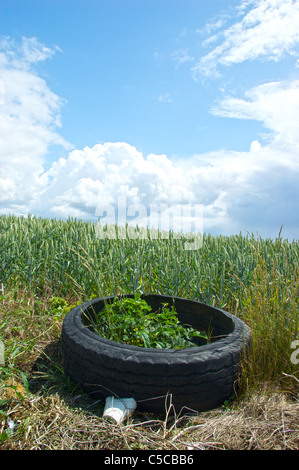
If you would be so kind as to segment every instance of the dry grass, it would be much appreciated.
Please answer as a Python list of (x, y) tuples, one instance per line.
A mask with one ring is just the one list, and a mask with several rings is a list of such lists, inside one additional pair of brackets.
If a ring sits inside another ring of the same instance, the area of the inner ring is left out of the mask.
[(237, 450), (294, 450), (299, 448), (299, 425), (298, 421), (299, 407), (299, 403), (291, 400), (283, 394), (261, 395), (260, 392), (252, 395), (241, 404), (238, 409), (220, 413), (210, 413), (210, 415), (205, 417), (201, 426), (194, 430), (192, 434), (192, 439), (201, 443), (205, 447), (210, 439), (210, 444), (218, 448)]
[(0, 426), (0, 434), (7, 428), (8, 420), (12, 420), (15, 425), (14, 434), (2, 444), (2, 449), (19, 450), (45, 450), (127, 450), (189, 450), (299, 450), (299, 401), (284, 394), (265, 392), (254, 393), (242, 401), (234, 403), (231, 409), (220, 408), (216, 410), (202, 413), (195, 417), (173, 417), (168, 420), (162, 420), (136, 412), (128, 422), (122, 425), (114, 425), (104, 420), (99, 413), (89, 411), (75, 405), (80, 396), (68, 397), (69, 403), (57, 393), (51, 394), (33, 394), (29, 397), (21, 400), (16, 397), (11, 399), (7, 416)]

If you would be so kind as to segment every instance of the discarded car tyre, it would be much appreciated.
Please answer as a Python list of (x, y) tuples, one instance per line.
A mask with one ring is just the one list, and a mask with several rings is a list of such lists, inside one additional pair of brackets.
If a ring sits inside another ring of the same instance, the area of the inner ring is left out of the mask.
[(160, 414), (164, 414), (171, 403), (177, 412), (204, 411), (218, 407), (234, 394), (240, 361), (250, 342), (249, 328), (237, 317), (220, 309), (199, 302), (176, 297), (149, 294), (142, 296), (154, 311), (166, 302), (174, 305), (181, 323), (190, 325), (199, 330), (213, 331), (210, 343), (183, 349), (154, 349), (123, 344), (100, 337), (88, 327), (91, 317), (105, 307), (105, 302), (112, 302), (114, 296), (91, 300), (76, 307), (68, 313), (64, 320), (62, 330), (62, 349), (64, 368), (70, 379), (94, 397), (102, 399), (112, 395), (121, 398), (133, 397), (137, 403), (138, 410)]

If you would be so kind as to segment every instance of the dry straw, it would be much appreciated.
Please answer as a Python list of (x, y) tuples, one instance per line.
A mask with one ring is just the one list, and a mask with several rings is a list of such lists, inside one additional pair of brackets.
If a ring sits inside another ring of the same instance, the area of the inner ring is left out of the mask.
[(60, 449), (69, 450), (73, 449), (92, 450), (100, 449), (111, 450), (139, 449), (150, 450), (265, 450), (295, 450), (299, 448), (299, 425), (298, 421), (299, 403), (282, 394), (265, 392), (253, 394), (237, 406), (230, 409), (221, 408), (213, 411), (202, 413), (196, 418), (184, 417), (169, 418), (167, 422), (136, 412), (127, 424), (115, 425), (108, 422), (100, 416), (69, 404), (57, 394), (42, 396), (33, 396), (23, 402), (14, 402), (11, 406), (7, 419), (0, 427), (0, 434), (7, 426), (8, 419), (14, 421), (17, 432), (2, 444), (2, 449), (56, 450)]

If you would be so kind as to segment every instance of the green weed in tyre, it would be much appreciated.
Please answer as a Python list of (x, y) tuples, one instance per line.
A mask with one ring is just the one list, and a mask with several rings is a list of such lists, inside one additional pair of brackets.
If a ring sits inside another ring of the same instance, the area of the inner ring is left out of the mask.
[(110, 340), (126, 344), (149, 348), (160, 348), (177, 349), (195, 346), (194, 340), (197, 336), (207, 341), (207, 335), (187, 325), (182, 325), (179, 321), (174, 307), (165, 302), (158, 311), (152, 311), (152, 309), (145, 300), (141, 298), (141, 294), (135, 293), (133, 298), (129, 298), (115, 297), (112, 303), (107, 303), (103, 310), (98, 313), (90, 326), (98, 335)]

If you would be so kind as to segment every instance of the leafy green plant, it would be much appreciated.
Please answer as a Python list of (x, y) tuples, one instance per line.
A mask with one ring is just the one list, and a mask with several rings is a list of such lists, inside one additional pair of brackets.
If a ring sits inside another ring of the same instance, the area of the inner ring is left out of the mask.
[(189, 326), (184, 326), (179, 322), (178, 317), (173, 305), (171, 306), (166, 303), (157, 311), (153, 311), (144, 299), (141, 298), (141, 294), (135, 293), (134, 298), (119, 297), (115, 297), (112, 303), (107, 303), (104, 309), (98, 313), (92, 327), (96, 333), (108, 339), (127, 344), (150, 348), (167, 348), (176, 349), (195, 346), (195, 343), (191, 341), (197, 336), (208, 340), (205, 334), (194, 329)]
[(50, 312), (55, 321), (61, 321), (67, 313), (82, 302), (78, 301), (74, 304), (72, 304), (68, 305), (67, 301), (64, 299), (60, 297), (55, 297), (55, 296), (49, 299), (49, 301)]

